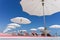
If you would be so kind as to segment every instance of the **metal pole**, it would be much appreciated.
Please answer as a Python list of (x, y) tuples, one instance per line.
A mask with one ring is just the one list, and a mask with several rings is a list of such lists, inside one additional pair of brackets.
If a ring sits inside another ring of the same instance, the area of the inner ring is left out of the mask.
[[(44, 0), (42, 0), (42, 4), (43, 10), (43, 16), (44, 24), (45, 30), (44, 31), (48, 30), (47, 29), (46, 26), (46, 22), (44, 10)], [(46, 31), (45, 33), (44, 33), (46, 37), (47, 35)]]
[(58, 36), (58, 32), (57, 31), (55, 36)]
[(45, 18), (44, 7), (44, 1), (42, 0), (42, 1), (43, 13), (44, 25), (45, 28), (46, 26), (46, 22)]

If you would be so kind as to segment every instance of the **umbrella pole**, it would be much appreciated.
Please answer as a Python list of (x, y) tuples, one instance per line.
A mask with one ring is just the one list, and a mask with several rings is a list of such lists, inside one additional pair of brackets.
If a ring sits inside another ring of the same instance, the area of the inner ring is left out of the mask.
[[(46, 26), (46, 22), (44, 10), (44, 0), (42, 0), (42, 4), (43, 10), (43, 14), (44, 26), (45, 27), (44, 31), (48, 30), (47, 29)], [(47, 35), (46, 31), (45, 33), (44, 33), (46, 37)]]

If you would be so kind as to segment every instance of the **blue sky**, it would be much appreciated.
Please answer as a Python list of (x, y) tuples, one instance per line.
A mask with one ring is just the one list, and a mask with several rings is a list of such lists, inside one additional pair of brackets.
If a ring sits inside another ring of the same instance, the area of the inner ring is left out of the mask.
[[(29, 29), (33, 28), (37, 28), (41, 26), (43, 26), (43, 16), (32, 16), (23, 11), (21, 6), (20, 3), (21, 0), (0, 0), (0, 32), (2, 32), (7, 26), (7, 24), (11, 23), (10, 19), (16, 17), (24, 17), (29, 19), (29, 21), (30, 19), (32, 23), (30, 24), (25, 25), (21, 25), (21, 28), (17, 28), (16, 30), (25, 29), (29, 31), (31, 31)], [(58, 13), (48, 16), (46, 16), (46, 27), (51, 30), (52, 30), (51, 33), (53, 34), (57, 31), (59, 31), (60, 29), (55, 30), (57, 29), (53, 29), (49, 28), (49, 26), (54, 25), (60, 25), (60, 12), (56, 12)], [(53, 32), (54, 30), (54, 33)]]

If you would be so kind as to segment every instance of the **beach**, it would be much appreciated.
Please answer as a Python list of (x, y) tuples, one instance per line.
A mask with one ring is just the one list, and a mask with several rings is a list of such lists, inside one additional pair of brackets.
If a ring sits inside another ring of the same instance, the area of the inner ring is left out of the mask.
[(0, 37), (0, 40), (60, 40), (60, 37), (23, 37), (18, 36), (14, 37)]

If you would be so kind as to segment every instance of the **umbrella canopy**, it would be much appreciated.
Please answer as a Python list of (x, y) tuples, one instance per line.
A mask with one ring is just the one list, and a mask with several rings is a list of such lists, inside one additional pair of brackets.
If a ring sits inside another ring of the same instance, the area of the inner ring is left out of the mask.
[(43, 27), (38, 27), (39, 30), (42, 31), (46, 28)]
[(39, 27), (38, 29), (42, 30), (46, 29), (44, 27)]
[(53, 25), (51, 26), (49, 27), (51, 28), (60, 28), (60, 25)]
[[(43, 16), (43, 8), (42, 3), (43, 1), (41, 0), (22, 0), (20, 3), (23, 9), (23, 11), (24, 11), (31, 15), (42, 16)], [(44, 0), (44, 7), (44, 11), (45, 15), (51, 15), (57, 12), (60, 12), (60, 0)]]
[(17, 18), (12, 18), (11, 21), (12, 22), (20, 24), (30, 24), (32, 22), (28, 19), (23, 17), (15, 17)]
[(5, 33), (10, 30), (11, 30), (11, 28), (7, 28), (2, 32)]
[(21, 30), (19, 31), (26, 32), (27, 32), (27, 30)]
[(2, 32), (4, 33), (10, 30), (14, 29), (18, 27), (22, 27), (18, 24), (14, 23), (9, 23), (11, 24), (8, 24), (7, 28)]
[(37, 31), (37, 29), (33, 28), (29, 30), (33, 31)]
[(45, 27), (39, 27), (38, 29), (42, 32), (46, 33), (44, 32), (48, 33), (51, 31), (46, 29), (45, 31)]
[(15, 27), (22, 27), (18, 24), (14, 23), (10, 23), (9, 25), (8, 23), (8, 27), (12, 27), (10, 28)]
[(51, 25), (50, 28), (54, 28), (56, 32), (55, 35), (56, 36), (57, 36), (59, 31), (56, 29), (59, 29), (60, 27), (60, 25)]

